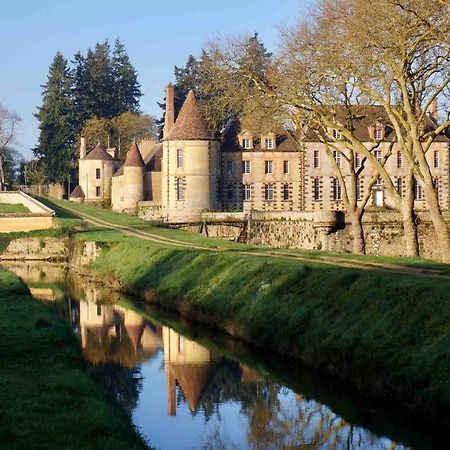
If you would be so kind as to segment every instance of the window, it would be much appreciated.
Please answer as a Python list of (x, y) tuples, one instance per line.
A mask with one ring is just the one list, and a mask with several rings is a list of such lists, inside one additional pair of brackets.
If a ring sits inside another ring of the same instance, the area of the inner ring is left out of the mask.
[(383, 138), (383, 129), (381, 128), (376, 128), (375, 131), (375, 135), (374, 133), (375, 140), (382, 140)]
[(283, 199), (284, 201), (288, 201), (290, 197), (289, 186), (289, 184), (284, 184), (283, 187)]
[(243, 199), (244, 201), (248, 201), (251, 200), (251, 185), (247, 184), (246, 183), (243, 187)]
[(177, 149), (177, 168), (182, 168), (183, 166), (183, 150), (181, 149)]
[(97, 186), (95, 187), (96, 197), (100, 197), (101, 195), (101, 187), (99, 186)]
[(381, 163), (382, 161), (382, 151), (380, 150), (375, 150), (374, 153), (374, 155), (377, 161)]
[(339, 151), (335, 150), (333, 152), (333, 156), (335, 160), (337, 166), (340, 167), (341, 165), (341, 155)]
[(320, 155), (319, 150), (314, 150), (313, 159), (313, 167), (316, 168), (320, 168)]
[(313, 179), (313, 184), (312, 188), (313, 198), (314, 201), (319, 201), (320, 199), (320, 179), (317, 177)]
[(334, 201), (338, 201), (342, 199), (342, 197), (341, 186), (339, 181), (337, 178), (333, 178), (332, 186), (333, 192), (333, 199)]
[(399, 151), (397, 151), (397, 168), (402, 168), (403, 164), (403, 156), (401, 152)]
[(273, 149), (273, 139), (268, 138), (266, 139), (265, 140), (265, 148), (268, 149)]
[(179, 335), (178, 338), (178, 351), (179, 353), (183, 353), (185, 348), (185, 340), (183, 336)]
[(265, 186), (265, 200), (268, 201), (273, 201), (274, 197), (274, 194), (273, 185), (267, 184)]
[(363, 180), (359, 178), (356, 181), (355, 189), (356, 199), (357, 201), (361, 200), (362, 196), (362, 186)]
[(96, 179), (100, 179), (101, 177), (101, 170), (100, 168), (96, 168)]
[(265, 174), (272, 174), (273, 172), (273, 161), (269, 160), (266, 160), (265, 163)]
[(416, 200), (423, 200), (423, 191), (421, 186), (417, 181), (416, 179), (413, 180), (414, 198)]
[(184, 182), (183, 178), (179, 177), (180, 178), (176, 178), (176, 187), (175, 185), (176, 191), (176, 200), (179, 201), (183, 201), (184, 199)]
[(227, 187), (227, 199), (229, 200), (233, 200), (234, 198), (234, 191), (233, 186), (232, 184), (228, 184)]
[(357, 169), (361, 167), (362, 163), (361, 159), (361, 155), (357, 153), (355, 155), (355, 160), (354, 158), (355, 164), (355, 168), (357, 168)]
[(289, 174), (289, 162), (288, 160), (284, 160), (283, 163), (283, 173), (285, 174)]
[(96, 310), (97, 316), (101, 316), (102, 314), (102, 306), (100, 305), (96, 305)]
[(333, 138), (337, 140), (343, 139), (342, 138), (342, 137), (341, 133), (337, 130), (333, 130)]
[(233, 172), (233, 162), (232, 160), (228, 160), (227, 163), (227, 174), (232, 174)]
[(439, 162), (440, 164), (439, 157), (439, 150), (435, 150), (433, 156), (434, 154), (433, 161), (434, 168), (439, 168)]
[(403, 194), (403, 179), (402, 177), (398, 177), (396, 181), (396, 188), (398, 193), (402, 198)]
[(250, 149), (251, 147), (251, 143), (250, 139), (246, 138), (245, 137), (242, 141), (242, 147), (245, 149)]
[(251, 162), (248, 160), (243, 160), (242, 163), (242, 173), (246, 174), (250, 174), (251, 172)]

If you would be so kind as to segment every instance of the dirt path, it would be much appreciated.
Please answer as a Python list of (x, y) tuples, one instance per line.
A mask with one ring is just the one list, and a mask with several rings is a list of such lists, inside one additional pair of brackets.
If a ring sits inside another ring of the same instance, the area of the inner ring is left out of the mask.
[(142, 231), (131, 227), (114, 224), (81, 212), (66, 206), (57, 206), (77, 215), (88, 223), (108, 229), (122, 232), (127, 235), (162, 244), (161, 243), (178, 247), (213, 252), (231, 252), (239, 255), (246, 256), (267, 258), (267, 257), (305, 262), (305, 263), (318, 264), (361, 270), (373, 271), (378, 270), (385, 272), (443, 279), (450, 279), (449, 275), (443, 274), (438, 270), (403, 266), (399, 265), (384, 263), (380, 263), (369, 261), (356, 261), (354, 262), (338, 256), (322, 255), (324, 256), (313, 256), (297, 255), (284, 252), (280, 250), (266, 251), (262, 253), (250, 250), (238, 250), (215, 247), (207, 247), (165, 237), (146, 231)]

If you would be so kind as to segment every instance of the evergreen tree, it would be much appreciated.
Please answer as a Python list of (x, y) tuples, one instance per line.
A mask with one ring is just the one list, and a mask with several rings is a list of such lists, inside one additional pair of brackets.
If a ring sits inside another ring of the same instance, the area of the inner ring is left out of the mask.
[(72, 97), (72, 80), (67, 60), (58, 51), (50, 67), (47, 81), (43, 86), (43, 102), (35, 116), (38, 120), (40, 132), (38, 145), (34, 150), (35, 155), (41, 160), (46, 172), (48, 180), (52, 182), (61, 182), (67, 177), (76, 157), (74, 149), (75, 133), (74, 107)]
[(139, 100), (142, 95), (137, 77), (136, 71), (131, 63), (128, 55), (123, 44), (122, 44), (118, 38), (115, 43), (112, 59), (112, 74), (114, 79), (116, 106), (115, 116), (119, 115), (125, 112), (132, 112), (137, 113), (139, 110)]

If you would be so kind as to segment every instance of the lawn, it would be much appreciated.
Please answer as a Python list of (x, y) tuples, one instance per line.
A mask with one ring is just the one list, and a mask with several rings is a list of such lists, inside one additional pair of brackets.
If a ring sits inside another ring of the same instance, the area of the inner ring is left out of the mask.
[(30, 213), (30, 211), (28, 208), (21, 204), (12, 204), (0, 203), (0, 214), (21, 213)]

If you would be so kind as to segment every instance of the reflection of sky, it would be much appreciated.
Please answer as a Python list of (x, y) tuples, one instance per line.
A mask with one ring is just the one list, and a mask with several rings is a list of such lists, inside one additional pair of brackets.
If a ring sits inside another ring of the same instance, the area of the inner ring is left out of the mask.
[(137, 407), (133, 412), (133, 421), (140, 431), (151, 445), (162, 450), (167, 449), (184, 449), (201, 447), (210, 442), (218, 432), (222, 441), (235, 444), (240, 448), (245, 448), (245, 439), (248, 422), (246, 417), (240, 413), (241, 405), (237, 402), (228, 402), (219, 406), (218, 413), (214, 413), (210, 420), (206, 422), (204, 414), (200, 409), (194, 416), (185, 401), (177, 406), (176, 416), (172, 417), (167, 415), (167, 386), (163, 363), (163, 352), (159, 352), (157, 356), (142, 364), (141, 373), (144, 380)]

